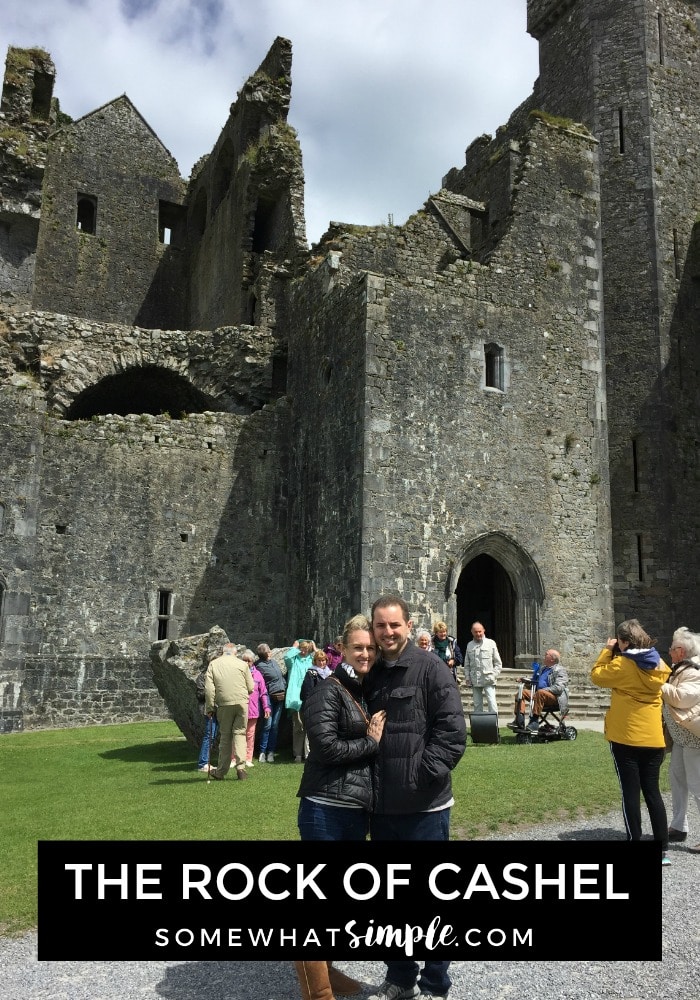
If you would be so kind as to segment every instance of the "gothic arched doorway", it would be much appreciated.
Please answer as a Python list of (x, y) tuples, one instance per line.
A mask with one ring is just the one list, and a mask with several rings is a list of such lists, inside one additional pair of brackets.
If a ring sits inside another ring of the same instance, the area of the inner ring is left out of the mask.
[(493, 532), (478, 537), (468, 544), (450, 572), (446, 595), (451, 620), (456, 622), (458, 642), (463, 650), (471, 637), (471, 625), (476, 620), (481, 621), (488, 635), (497, 642), (504, 666), (529, 672), (532, 659), (537, 657), (539, 646), (539, 611), (544, 599), (544, 588), (536, 564), (520, 545), (500, 532)]
[(488, 636), (496, 641), (504, 667), (513, 667), (515, 652), (515, 595), (513, 586), (507, 573), (497, 560), (486, 554), (480, 554), (468, 563), (461, 572), (456, 590), (457, 606), (457, 640), (463, 652), (471, 637), (471, 625), (477, 620), (482, 623)]

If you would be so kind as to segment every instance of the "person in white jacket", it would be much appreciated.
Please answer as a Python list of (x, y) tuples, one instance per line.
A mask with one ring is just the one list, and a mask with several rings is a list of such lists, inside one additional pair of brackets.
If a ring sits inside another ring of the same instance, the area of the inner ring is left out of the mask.
[(486, 637), (484, 626), (481, 622), (475, 621), (471, 628), (473, 639), (467, 644), (464, 668), (466, 683), (472, 688), (475, 712), (497, 712), (496, 691), (496, 679), (502, 668), (502, 661), (495, 641)]
[[(669, 829), (669, 842), (681, 842), (686, 840), (688, 828), (687, 813), (689, 794), (692, 794), (700, 812), (700, 635), (682, 626), (674, 632), (669, 652), (672, 663), (672, 674), (661, 690), (663, 705), (663, 717), (668, 731), (673, 741), (669, 771), (672, 797), (672, 817)], [(688, 848), (691, 853), (700, 854), (700, 843)]]

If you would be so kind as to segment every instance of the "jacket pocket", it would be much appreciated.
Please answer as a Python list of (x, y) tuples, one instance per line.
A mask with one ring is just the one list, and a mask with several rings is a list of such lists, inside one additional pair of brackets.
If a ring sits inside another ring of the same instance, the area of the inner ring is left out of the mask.
[(415, 697), (417, 689), (416, 686), (401, 686), (393, 689), (390, 694), (387, 707), (388, 711), (388, 718), (394, 721), (409, 721), (413, 720), (415, 711)]

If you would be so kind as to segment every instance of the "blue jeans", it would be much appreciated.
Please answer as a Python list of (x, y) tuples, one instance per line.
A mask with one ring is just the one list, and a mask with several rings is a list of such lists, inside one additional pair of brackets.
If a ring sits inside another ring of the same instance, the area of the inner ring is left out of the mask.
[[(370, 820), (371, 841), (447, 841), (449, 837), (450, 808), (433, 812), (419, 813), (403, 815), (373, 814)], [(418, 963), (411, 961), (387, 961), (386, 981), (408, 989), (417, 983), (421, 991), (438, 995), (447, 995), (452, 983), (447, 971), (451, 962), (425, 961), (422, 972)]]
[(210, 740), (211, 738), (212, 748), (219, 732), (219, 727), (215, 714), (211, 719), (205, 718), (205, 733), (201, 744), (198, 765), (199, 769), (205, 767), (209, 761), (210, 757)]
[(368, 814), (365, 810), (335, 806), (328, 806), (302, 797), (298, 812), (298, 825), (302, 841), (341, 841), (345, 840), (364, 841), (367, 835), (369, 822)]
[(271, 715), (264, 722), (260, 738), (260, 744), (259, 749), (261, 753), (274, 753), (276, 749), (280, 721), (284, 708), (284, 700), (280, 701), (276, 701), (270, 698), (271, 710)]
[(449, 841), (450, 808), (434, 812), (425, 812), (401, 815), (395, 814), (372, 814), (370, 821), (370, 833), (372, 841)]

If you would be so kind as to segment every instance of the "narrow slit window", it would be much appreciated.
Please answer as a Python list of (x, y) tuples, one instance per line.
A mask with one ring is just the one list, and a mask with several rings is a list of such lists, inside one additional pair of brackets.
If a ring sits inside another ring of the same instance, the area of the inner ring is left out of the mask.
[(158, 613), (157, 640), (168, 639), (168, 634), (169, 623), (171, 616), (172, 592), (167, 590), (158, 590)]
[(496, 344), (486, 344), (484, 348), (484, 361), (485, 365), (484, 374), (484, 383), (485, 387), (493, 388), (504, 391), (504, 352), (503, 348)]
[(637, 561), (638, 580), (642, 583), (645, 579), (643, 557), (643, 537), (640, 533), (636, 535)]
[(639, 463), (638, 444), (637, 439), (632, 439), (631, 446), (632, 444), (632, 461), (633, 483), (633, 489), (635, 493), (639, 493)]
[(681, 268), (679, 248), (678, 232), (676, 228), (673, 228), (673, 249), (674, 257), (675, 275), (676, 279), (681, 279)]
[(664, 31), (663, 16), (660, 12), (657, 17), (658, 37), (659, 61), (660, 66), (664, 64)]
[(96, 234), (97, 199), (89, 195), (79, 193), (77, 199), (77, 205), (76, 228), (80, 231), (89, 234)]
[(617, 126), (618, 148), (620, 153), (624, 155), (625, 149), (625, 134), (624, 111), (621, 107), (617, 113)]

